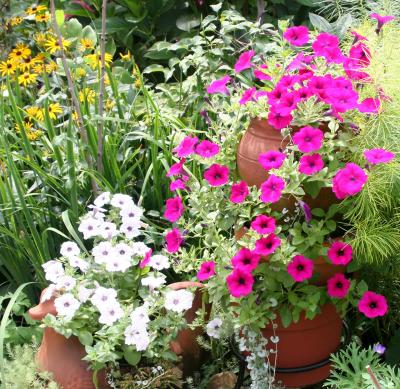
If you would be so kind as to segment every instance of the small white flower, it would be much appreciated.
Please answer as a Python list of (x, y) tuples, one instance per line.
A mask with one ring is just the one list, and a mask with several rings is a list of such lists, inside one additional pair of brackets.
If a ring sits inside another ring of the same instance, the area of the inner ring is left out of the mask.
[(56, 283), (60, 277), (64, 276), (64, 270), (63, 265), (59, 262), (55, 260), (51, 260), (43, 264), (42, 266), (45, 272), (45, 276), (46, 280)]
[(119, 272), (117, 271), (125, 272), (131, 265), (131, 260), (125, 257), (122, 257), (118, 255), (116, 255), (106, 261), (106, 270), (110, 272)]
[(100, 312), (99, 323), (107, 325), (111, 325), (118, 320), (123, 317), (124, 313), (123, 309), (120, 306), (118, 302), (113, 302), (111, 305), (107, 305), (100, 308), (99, 309)]
[(105, 263), (116, 255), (113, 247), (111, 243), (109, 242), (101, 242), (92, 248), (92, 254), (96, 263), (101, 264)]
[(105, 214), (101, 212), (97, 212), (94, 210), (87, 212), (87, 215), (91, 218), (98, 220), (100, 223), (103, 222), (104, 218), (105, 218)]
[(116, 299), (117, 295), (117, 291), (111, 288), (97, 287), (91, 299), (92, 304), (98, 308), (99, 310), (103, 307), (107, 305), (112, 305), (113, 303), (117, 303)]
[(67, 291), (71, 290), (75, 287), (76, 283), (76, 279), (73, 277), (66, 275), (59, 278), (56, 284), (57, 289), (59, 290), (63, 289)]
[(78, 246), (75, 242), (69, 241), (71, 242), (66, 242), (62, 243), (60, 250), (60, 254), (65, 257), (68, 258), (77, 256), (80, 254), (80, 250)]
[(69, 257), (68, 260), (71, 267), (75, 267), (78, 268), (84, 273), (88, 271), (90, 266), (88, 262), (78, 257)]
[(134, 205), (133, 199), (128, 195), (122, 194), (114, 194), (116, 195), (112, 196), (111, 203), (112, 206), (122, 209), (130, 207), (133, 205)]
[(54, 295), (57, 290), (57, 288), (55, 284), (50, 284), (44, 291), (42, 295), (41, 296), (40, 302), (42, 303), (51, 299)]
[(168, 257), (158, 254), (159, 255), (154, 255), (151, 257), (149, 263), (147, 264), (157, 270), (160, 270), (169, 268), (170, 266), (169, 262)]
[(114, 249), (116, 253), (116, 254), (123, 258), (130, 259), (134, 255), (134, 251), (131, 246), (125, 243), (119, 243), (114, 246)]
[(78, 228), (78, 232), (79, 230), (83, 235), (85, 240), (90, 238), (98, 235), (99, 220), (96, 219), (91, 217), (89, 217), (82, 220)]
[(151, 249), (142, 242), (133, 242), (131, 246), (133, 250), (134, 255), (136, 255), (142, 257)]
[(98, 228), (98, 235), (105, 239), (110, 239), (115, 236), (118, 235), (117, 225), (111, 222), (103, 222), (102, 224), (101, 222)]
[(67, 293), (62, 295), (54, 300), (54, 304), (58, 315), (63, 317), (67, 320), (71, 320), (80, 306), (80, 302), (70, 293)]
[(125, 344), (128, 345), (134, 345), (137, 351), (143, 351), (147, 349), (150, 342), (150, 339), (148, 333), (146, 329), (136, 327), (133, 323), (127, 327), (124, 332), (125, 338)]
[(141, 225), (140, 221), (136, 220), (126, 220), (128, 221), (123, 221), (123, 224), (121, 224), (120, 229), (120, 233), (123, 233), (126, 237), (128, 239), (132, 239), (140, 235), (140, 229)]
[(78, 298), (81, 303), (84, 303), (89, 300), (89, 299), (93, 292), (93, 290), (85, 287), (86, 286), (80, 285), (78, 288)]
[(142, 278), (141, 282), (143, 286), (148, 286), (150, 290), (153, 290), (161, 286), (166, 283), (165, 276), (166, 275), (161, 274), (157, 277), (154, 276), (154, 274), (149, 274), (146, 278)]
[(174, 290), (166, 293), (164, 306), (167, 310), (171, 310), (178, 313), (182, 312), (191, 308), (193, 301), (194, 297), (193, 293), (183, 289), (179, 290)]
[(98, 207), (102, 207), (110, 203), (111, 197), (110, 192), (104, 192), (99, 195), (98, 195), (94, 201), (94, 205)]
[(133, 324), (134, 324), (138, 327), (141, 327), (146, 328), (147, 324), (150, 320), (148, 313), (147, 307), (143, 306), (139, 306), (132, 311), (130, 315), (130, 318)]
[(121, 209), (120, 213), (123, 223), (133, 220), (135, 221), (139, 221), (143, 214), (143, 209), (134, 204), (131, 205), (122, 209)]
[(209, 336), (214, 338), (219, 339), (221, 334), (220, 333), (221, 326), (222, 324), (222, 320), (219, 318), (215, 318), (209, 322), (206, 326), (206, 331)]

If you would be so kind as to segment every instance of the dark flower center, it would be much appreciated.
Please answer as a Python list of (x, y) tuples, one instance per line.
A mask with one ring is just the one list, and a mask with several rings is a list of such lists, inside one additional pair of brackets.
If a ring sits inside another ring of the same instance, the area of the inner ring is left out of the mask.
[(342, 282), (337, 282), (336, 284), (336, 288), (341, 289), (343, 288), (343, 286)]
[(343, 256), (344, 254), (344, 250), (340, 249), (339, 251), (338, 249), (337, 255), (339, 256)]
[(304, 139), (305, 142), (310, 142), (311, 140), (312, 139), (308, 136), (307, 135)]
[(238, 280), (238, 284), (243, 285), (245, 284), (245, 280), (243, 278), (239, 278)]
[(301, 264), (299, 264), (296, 269), (299, 271), (303, 271), (304, 270), (304, 266)]
[(69, 302), (65, 302), (64, 305), (64, 307), (69, 307), (70, 305), (70, 303)]
[(370, 308), (373, 309), (377, 308), (377, 306), (376, 302), (371, 302), (369, 305)]

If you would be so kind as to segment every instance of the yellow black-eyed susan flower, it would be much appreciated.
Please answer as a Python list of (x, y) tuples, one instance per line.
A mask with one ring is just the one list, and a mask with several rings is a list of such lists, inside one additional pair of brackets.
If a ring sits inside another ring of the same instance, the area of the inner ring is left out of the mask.
[(123, 61), (130, 61), (132, 57), (132, 56), (129, 50), (128, 50), (126, 54), (119, 53), (120, 56)]
[[(48, 37), (44, 44), (46, 51), (50, 53), (51, 54), (55, 54), (59, 49), (60, 51), (60, 45), (57, 38), (55, 37), (49, 36), (51, 37)], [(62, 38), (62, 44), (64, 48), (64, 49), (68, 49), (68, 47), (72, 44), (69, 41)]]
[(25, 11), (27, 15), (34, 15), (43, 11), (46, 11), (47, 9), (47, 7), (43, 5), (39, 5), (35, 4), (26, 9), (26, 11)]
[(18, 76), (18, 83), (21, 85), (25, 86), (25, 87), (36, 82), (37, 78), (37, 74), (28, 72), (25, 72)]
[[(95, 52), (97, 53), (90, 54), (85, 56), (84, 58), (85, 62), (89, 64), (90, 67), (94, 70), (100, 67), (101, 65), (101, 56), (100, 52)], [(105, 53), (105, 66), (108, 67), (112, 61), (112, 55), (108, 53)]]
[(35, 17), (35, 21), (41, 23), (39, 22), (47, 23), (50, 19), (50, 14), (48, 13), (44, 13), (40, 14), (37, 14)]
[(24, 44), (23, 43), (19, 43), (11, 52), (8, 57), (10, 57), (8, 58), (15, 61), (27, 58), (31, 55), (31, 49)]
[(9, 60), (5, 60), (7, 61), (0, 62), (0, 72), (2, 76), (13, 75), (15, 72), (17, 67), (15, 61)]
[(50, 118), (54, 120), (57, 118), (57, 114), (63, 112), (61, 107), (59, 103), (50, 103), (48, 107), (48, 113)]
[(79, 98), (82, 103), (86, 101), (90, 104), (94, 103), (96, 94), (95, 95), (95, 91), (89, 88), (85, 88), (79, 92)]
[(94, 48), (94, 43), (91, 39), (87, 38), (81, 38), (79, 42), (79, 46), (82, 51), (89, 50), (95, 49)]
[(11, 17), (13, 18), (9, 19), (9, 24), (14, 27), (17, 26), (22, 23), (23, 19), (22, 17)]

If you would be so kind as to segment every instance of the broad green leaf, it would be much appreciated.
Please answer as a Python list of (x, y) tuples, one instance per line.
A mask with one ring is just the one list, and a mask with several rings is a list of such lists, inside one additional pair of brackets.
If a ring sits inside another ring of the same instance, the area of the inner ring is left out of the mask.
[(314, 27), (321, 31), (326, 32), (332, 32), (334, 28), (333, 27), (326, 19), (321, 16), (317, 15), (313, 13), (309, 13), (310, 22), (311, 22)]
[(124, 348), (123, 346), (124, 357), (125, 359), (130, 365), (135, 366), (140, 362), (141, 358), (141, 353), (135, 350), (133, 347), (129, 346), (125, 346)]
[(89, 331), (83, 331), (81, 333), (80, 331), (78, 338), (81, 344), (85, 346), (91, 346), (93, 342), (93, 338)]
[(56, 10), (55, 13), (56, 19), (56, 23), (57, 21), (58, 26), (62, 26), (64, 23), (65, 18), (64, 11), (62, 10)]
[(184, 15), (180, 16), (176, 22), (176, 26), (181, 30), (188, 32), (192, 30), (194, 28), (200, 25), (200, 20), (194, 15), (187, 14), (189, 15)]

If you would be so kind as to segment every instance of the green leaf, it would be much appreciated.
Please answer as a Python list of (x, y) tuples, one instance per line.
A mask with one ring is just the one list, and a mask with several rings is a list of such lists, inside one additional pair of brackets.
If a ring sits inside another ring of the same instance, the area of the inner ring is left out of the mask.
[(400, 328), (399, 328), (389, 342), (389, 345), (387, 349), (385, 355), (385, 361), (393, 365), (399, 365), (400, 363)]
[(87, 331), (83, 331), (79, 333), (78, 338), (81, 344), (85, 346), (91, 346), (93, 342), (93, 338), (90, 332)]
[(82, 36), (83, 38), (87, 38), (93, 41), (95, 45), (97, 42), (97, 37), (96, 33), (91, 26), (87, 25), (82, 30)]
[(200, 25), (200, 20), (194, 15), (187, 14), (189, 15), (184, 15), (180, 16), (176, 22), (176, 25), (180, 30), (188, 32), (192, 30), (194, 28)]
[(312, 214), (313, 215), (319, 217), (323, 217), (325, 214), (324, 210), (320, 208), (313, 208), (311, 212)]
[(64, 23), (65, 18), (64, 11), (62, 10), (56, 10), (55, 13), (56, 19), (56, 23), (57, 21), (58, 26), (62, 26)]
[(221, 9), (223, 4), (222, 5), (222, 1), (221, 3), (210, 5), (210, 8), (216, 13)]
[(320, 0), (296, 0), (297, 2), (297, 3), (310, 7), (316, 7), (320, 4)]
[(348, 14), (343, 15), (336, 21), (335, 26), (335, 30), (336, 36), (337, 34), (339, 38), (343, 38), (347, 31), (353, 23), (353, 19), (350, 13)]
[(309, 13), (309, 15), (310, 21), (315, 28), (321, 31), (326, 32), (331, 32), (333, 31), (333, 27), (326, 19), (321, 16), (317, 15), (313, 13)]
[(289, 326), (292, 321), (292, 315), (290, 310), (289, 307), (285, 306), (279, 311), (280, 315), (283, 326), (286, 328)]
[(125, 346), (123, 347), (124, 357), (125, 359), (130, 365), (135, 366), (140, 362), (141, 358), (141, 353), (135, 350), (133, 347), (129, 346)]
[(68, 38), (77, 38), (81, 36), (82, 32), (83, 29), (81, 24), (77, 19), (73, 18), (68, 21), (68, 22), (64, 23), (61, 29), (61, 30), (63, 37)]

